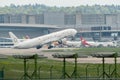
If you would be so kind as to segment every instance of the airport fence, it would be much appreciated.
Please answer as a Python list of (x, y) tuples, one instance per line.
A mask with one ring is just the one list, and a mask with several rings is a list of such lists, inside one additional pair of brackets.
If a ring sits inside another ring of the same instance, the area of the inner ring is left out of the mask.
[[(15, 70), (13, 71), (14, 73), (9, 73), (8, 75), (7, 70), (2, 71), (4, 72), (4, 76), (2, 79), (2, 76), (0, 80), (69, 80), (67, 79), (76, 80), (78, 79), (83, 80), (119, 80), (120, 78), (120, 71), (119, 73), (120, 69), (118, 67), (117, 72), (115, 72), (114, 65), (111, 64), (107, 65), (106, 66), (105, 70), (104, 72), (101, 64), (93, 64), (95, 65), (91, 64), (85, 64), (81, 66), (84, 68), (82, 68), (78, 66), (77, 70), (76, 71), (74, 67), (69, 65), (67, 66), (66, 67), (65, 72), (63, 68), (64, 68), (64, 67), (60, 69), (57, 69), (57, 67), (52, 65), (53, 66), (50, 66), (47, 68), (40, 66), (38, 67), (37, 71), (33, 70), (30, 69), (30, 66), (27, 70), (27, 72), (22, 71), (21, 73), (19, 70)], [(70, 67), (72, 68), (69, 68)], [(44, 70), (45, 69), (47, 70)]]
[[(66, 62), (64, 57), (63, 62), (61, 61), (57, 61), (46, 59), (37, 59), (36, 56), (28, 57), (30, 56), (22, 56), (23, 57), (21, 60), (17, 59), (12, 59), (5, 62), (5, 60), (2, 61), (4, 62), (0, 62), (1, 63), (4, 65), (4, 69), (0, 66), (2, 70), (1, 71), (5, 74), (1, 74), (3, 75), (0, 80), (69, 80), (67, 79), (74, 80), (106, 80), (119, 80), (120, 78), (120, 65), (119, 63), (111, 64), (78, 64), (76, 60), (77, 60), (75, 57), (75, 63), (67, 62)], [(115, 63), (117, 59), (115, 57)], [(104, 63), (104, 59), (103, 57), (103, 61)], [(21, 58), (21, 56), (20, 57), (18, 58)], [(31, 59), (28, 59), (29, 58)]]

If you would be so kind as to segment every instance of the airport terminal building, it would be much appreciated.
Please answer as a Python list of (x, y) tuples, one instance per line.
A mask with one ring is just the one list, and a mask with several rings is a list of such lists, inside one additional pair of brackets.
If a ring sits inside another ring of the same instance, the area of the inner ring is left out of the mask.
[(77, 30), (78, 32), (76, 36), (76, 38), (79, 38), (81, 36), (93, 39), (94, 40), (99, 40), (105, 38), (111, 38), (115, 37), (116, 39), (119, 38), (120, 34), (120, 14), (79, 14), (81, 13), (72, 14), (52, 12), (45, 12), (42, 14), (37, 15), (29, 14), (0, 14), (0, 41), (2, 42), (6, 41), (2, 38), (5, 37), (9, 37), (8, 32), (11, 31), (15, 33), (19, 38), (23, 38), (25, 35), (29, 35), (31, 38), (46, 34), (48, 34), (55, 31), (62, 29), (69, 28), (73, 28)]

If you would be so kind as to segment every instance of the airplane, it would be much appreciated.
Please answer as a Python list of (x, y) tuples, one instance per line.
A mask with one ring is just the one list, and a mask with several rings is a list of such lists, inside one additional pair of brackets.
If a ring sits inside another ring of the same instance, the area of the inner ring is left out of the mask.
[(81, 46), (81, 41), (70, 41), (66, 40), (63, 44), (67, 46), (68, 47), (73, 47), (77, 48)]
[(81, 37), (80, 40), (81, 38), (81, 44), (86, 47), (99, 47), (99, 46), (103, 47), (107, 47), (110, 46), (112, 47), (115, 46), (113, 47), (117, 46), (117, 42), (113, 41), (104, 42), (100, 42), (96, 41), (97, 42), (93, 41), (87, 41)]
[(64, 43), (65, 46), (70, 47), (78, 47), (76, 48), (84, 46), (85, 47), (106, 47), (111, 46), (111, 47), (115, 46), (113, 47), (117, 46), (117, 42), (113, 41), (103, 42), (99, 42), (95, 41), (97, 42), (91, 41), (87, 41), (82, 37), (80, 37), (80, 41), (70, 41), (66, 40)]
[(80, 36), (80, 40), (78, 41), (70, 41), (66, 39), (66, 41), (62, 44), (66, 47), (73, 47), (78, 48), (84, 45), (84, 46), (89, 45), (86, 41), (86, 40), (81, 37)]
[(48, 49), (52, 48), (54, 46), (52, 45), (51, 44), (50, 43), (54, 41), (58, 41), (59, 44), (63, 44), (61, 43), (64, 41), (60, 40), (66, 37), (72, 36), (76, 36), (74, 35), (78, 32), (74, 29), (67, 29), (63, 30), (60, 31), (56, 32), (55, 32), (45, 35), (41, 36), (31, 39), (30, 39), (20, 42), (18, 38), (11, 32), (9, 32), (10, 37), (11, 37), (14, 44), (12, 48), (19, 49), (27, 49), (35, 47), (38, 49), (39, 49), (45, 44), (50, 44), (49, 47), (48, 45)]

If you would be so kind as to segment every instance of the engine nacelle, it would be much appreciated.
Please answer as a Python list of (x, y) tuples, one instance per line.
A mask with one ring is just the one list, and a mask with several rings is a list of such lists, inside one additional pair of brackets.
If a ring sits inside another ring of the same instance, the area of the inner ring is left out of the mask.
[(62, 44), (62, 40), (59, 40), (58, 43), (61, 44)]
[(54, 45), (52, 44), (48, 46), (48, 49), (50, 49), (54, 47)]
[(38, 49), (42, 48), (42, 45), (40, 45), (35, 48)]
[(65, 37), (64, 39), (58, 40), (58, 43), (61, 44), (65, 44), (67, 40)]

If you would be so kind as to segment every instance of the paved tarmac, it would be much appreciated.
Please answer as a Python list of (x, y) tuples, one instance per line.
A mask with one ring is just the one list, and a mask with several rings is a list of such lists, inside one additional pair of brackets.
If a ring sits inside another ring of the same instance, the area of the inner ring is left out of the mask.
[[(0, 55), (4, 55), (8, 56), (17, 55), (35, 55), (33, 54), (44, 55), (45, 57), (49, 57), (47, 58), (54, 60), (58, 60), (62, 61), (64, 59), (60, 58), (53, 58), (53, 56), (51, 56), (57, 52), (42, 52), (43, 49), (38, 49), (34, 48), (28, 49), (18, 49), (4, 48), (0, 48)], [(88, 58), (77, 58), (77, 62), (80, 63), (94, 63), (92, 64), (98, 63), (102, 63), (102, 58), (97, 58), (89, 56)], [(105, 58), (105, 63), (114, 63), (114, 58)], [(74, 58), (67, 58), (66, 61), (70, 62), (74, 62)], [(117, 63), (120, 63), (120, 58), (117, 58)], [(3, 56), (0, 56), (1, 57)]]
[(32, 54), (41, 53), (41, 50), (35, 48), (27, 49), (19, 49), (5, 48), (0, 48), (0, 54), (9, 55), (9, 56), (12, 55), (27, 55), (31, 54), (32, 56)]

